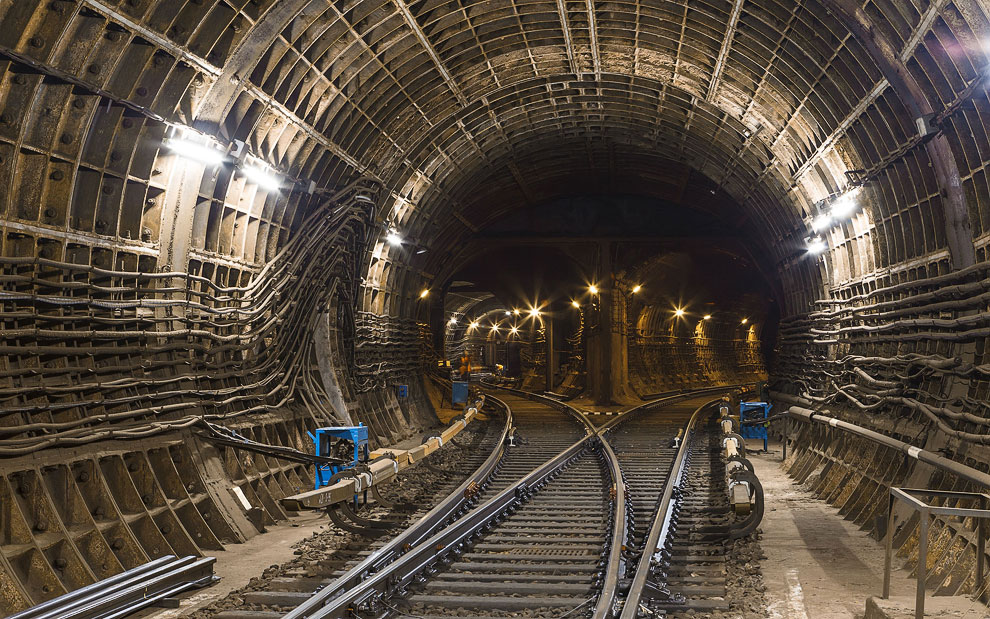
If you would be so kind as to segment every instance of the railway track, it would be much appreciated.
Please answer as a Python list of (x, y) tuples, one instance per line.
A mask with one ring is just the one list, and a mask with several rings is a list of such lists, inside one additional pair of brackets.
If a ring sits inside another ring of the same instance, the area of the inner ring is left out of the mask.
[[(213, 615), (217, 619), (273, 619), (289, 615), (307, 616), (315, 594), (320, 590), (353, 586), (366, 574), (374, 571), (400, 553), (403, 547), (421, 541), (423, 534), (405, 535), (401, 541), (396, 536), (406, 526), (406, 534), (418, 524), (425, 532), (437, 528), (453, 515), (460, 515), (469, 507), (486, 501), (546, 461), (548, 454), (559, 453), (589, 433), (588, 425), (577, 415), (509, 394), (501, 400), (493, 399), (507, 414), (505, 425), (490, 423), (484, 436), (476, 436), (463, 461), (448, 473), (446, 483), (419, 504), (426, 508), (415, 509), (375, 506), (361, 516), (394, 523), (394, 527), (378, 531), (379, 537), (370, 543), (358, 536), (319, 561), (319, 569), (308, 568), (295, 570), (268, 581), (263, 589), (243, 592), (243, 606), (227, 608)], [(433, 474), (442, 471), (428, 462), (423, 465)]]
[[(714, 418), (715, 403), (683, 402), (680, 414), (689, 412), (683, 407), (700, 404), (685, 425), (685, 433), (677, 448), (669, 469), (669, 478), (648, 522), (648, 533), (641, 537), (637, 528), (636, 543), (637, 553), (636, 562), (628, 567), (629, 585), (619, 619), (656, 616), (689, 617), (695, 614), (734, 610), (727, 586), (733, 568), (728, 558), (733, 540), (752, 532), (759, 523), (759, 517), (734, 518), (728, 501), (726, 463), (722, 456), (724, 434)], [(637, 426), (648, 422), (640, 421), (624, 425), (621, 432), (631, 434)], [(647, 503), (654, 497), (652, 492), (645, 499)]]
[(262, 591), (245, 598), (248, 607), (218, 614), (219, 619), (240, 619), (413, 616), (428, 619), (451, 616), (624, 617), (726, 608), (724, 550), (729, 517), (725, 501), (724, 469), (717, 454), (719, 436), (703, 421), (705, 404), (713, 403), (714, 390), (667, 397), (607, 421), (599, 428), (564, 403), (518, 392), (500, 396), (512, 416), (501, 447), (485, 458), (485, 463), (446, 500), (397, 537), (335, 560), (333, 572), (323, 579), (280, 583), (293, 591)]
[[(432, 506), (462, 485), (464, 479), (476, 472), (503, 440), (504, 425), (496, 419), (484, 425), (482, 432), (472, 427), (466, 433), (468, 437), (457, 437), (456, 442), (461, 448), (457, 457), (448, 464), (439, 466), (430, 460), (408, 472), (428, 475), (433, 484), (418, 486), (411, 496), (401, 490), (382, 491), (383, 497), (394, 501), (391, 505), (373, 504), (362, 516), (384, 522), (394, 522), (394, 527), (377, 531), (377, 538), (369, 542), (367, 535), (348, 534), (346, 542), (330, 551), (314, 565), (289, 569), (285, 573), (266, 582), (264, 588), (242, 593), (243, 607), (223, 609), (213, 615), (214, 619), (279, 619), (289, 610), (310, 599), (314, 592), (328, 585), (372, 554), (386, 546), (390, 538), (426, 515)], [(443, 456), (447, 452), (439, 451), (436, 455)]]

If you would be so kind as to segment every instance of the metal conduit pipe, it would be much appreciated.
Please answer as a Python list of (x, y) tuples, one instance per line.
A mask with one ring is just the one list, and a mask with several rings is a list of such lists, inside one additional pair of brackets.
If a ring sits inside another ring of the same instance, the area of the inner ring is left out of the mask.
[(847, 432), (870, 441), (901, 452), (912, 458), (979, 485), (990, 488), (990, 475), (966, 465), (869, 429), (824, 414), (806, 407), (812, 403), (802, 398), (777, 392), (770, 392), (771, 398), (777, 401), (791, 404), (787, 411), (788, 416), (803, 422), (820, 424)]

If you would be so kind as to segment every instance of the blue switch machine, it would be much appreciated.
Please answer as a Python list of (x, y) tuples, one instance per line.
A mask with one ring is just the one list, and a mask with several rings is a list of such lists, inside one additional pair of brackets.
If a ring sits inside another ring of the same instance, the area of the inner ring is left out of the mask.
[(335, 443), (334, 439), (345, 439), (351, 441), (354, 447), (353, 452), (353, 459), (350, 463), (342, 465), (326, 464), (316, 464), (315, 471), (315, 488), (318, 489), (328, 484), (333, 475), (350, 468), (354, 468), (359, 462), (367, 462), (369, 459), (368, 428), (362, 423), (356, 426), (323, 427), (317, 429), (313, 432), (307, 432), (314, 443), (316, 456), (333, 457), (337, 455), (330, 452)]

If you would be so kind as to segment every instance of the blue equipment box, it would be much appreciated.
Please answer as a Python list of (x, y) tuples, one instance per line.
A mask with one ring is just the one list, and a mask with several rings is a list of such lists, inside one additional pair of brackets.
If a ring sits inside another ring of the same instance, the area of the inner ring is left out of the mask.
[(331, 449), (339, 442), (332, 439), (345, 439), (351, 442), (353, 446), (353, 458), (351, 462), (345, 465), (317, 464), (315, 474), (315, 488), (318, 489), (328, 484), (332, 476), (346, 469), (353, 468), (360, 462), (367, 462), (369, 458), (368, 428), (361, 423), (357, 426), (324, 427), (318, 428), (313, 432), (307, 432), (314, 442), (316, 455), (326, 457), (339, 457), (340, 453), (331, 453)]
[(452, 405), (465, 404), (468, 402), (469, 392), (469, 383), (466, 381), (453, 381), (452, 386)]
[(743, 421), (759, 419), (765, 419), (768, 417), (771, 404), (764, 402), (740, 402), (740, 434), (744, 438), (762, 439), (764, 443), (764, 451), (767, 451), (768, 445), (768, 427), (764, 424), (742, 425)]

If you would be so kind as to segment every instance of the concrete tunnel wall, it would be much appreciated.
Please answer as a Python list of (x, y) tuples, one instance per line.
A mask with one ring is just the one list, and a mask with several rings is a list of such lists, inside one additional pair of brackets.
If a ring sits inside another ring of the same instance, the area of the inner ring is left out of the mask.
[[(0, 257), (4, 281), (0, 369), (0, 611), (19, 609), (168, 552), (202, 552), (255, 535), (261, 523), (281, 517), (277, 498), (309, 483), (307, 470), (191, 441), (193, 419), (206, 413), (261, 440), (305, 447), (305, 428), (345, 415), (371, 423), (379, 443), (406, 435), (433, 419), (417, 359), (425, 308), (418, 295), (476, 231), (521, 206), (566, 195), (617, 190), (671, 200), (718, 215), (754, 243), (757, 264), (774, 280), (784, 317), (773, 376), (776, 388), (827, 406), (833, 412), (986, 469), (985, 273), (990, 197), (984, 168), (990, 159), (989, 108), (985, 90), (990, 4), (982, 0), (818, 1), (513, 2), (242, 0), (21, 0), (0, 3)], [(891, 482), (961, 487), (926, 470), (864, 460), (865, 446), (825, 441), (806, 430), (795, 436), (797, 467), (836, 476), (865, 492)], [(822, 232), (827, 249), (817, 258), (804, 251), (818, 212), (859, 186), (858, 211)], [(227, 163), (208, 166), (173, 154), (162, 140), (184, 133), (226, 154)], [(341, 398), (329, 398), (319, 359), (331, 359)], [(262, 166), (281, 180), (276, 192), (244, 172)], [(229, 488), (234, 484), (261, 513), (254, 523)], [(401, 380), (411, 385), (411, 397), (399, 402), (390, 387)], [(408, 241), (396, 248), (383, 239), (391, 226)], [(714, 186), (683, 181), (691, 169), (702, 173)], [(309, 337), (325, 319), (327, 338)], [(962, 542), (954, 557), (973, 556)]]

